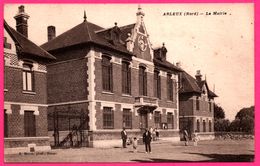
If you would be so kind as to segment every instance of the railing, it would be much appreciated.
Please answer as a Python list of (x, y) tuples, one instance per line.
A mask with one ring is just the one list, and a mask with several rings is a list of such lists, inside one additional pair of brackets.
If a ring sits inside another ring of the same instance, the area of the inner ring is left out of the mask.
[(139, 97), (135, 97), (135, 105), (137, 106), (141, 106), (145, 105), (150, 106), (158, 106), (158, 99), (156, 98), (144, 96), (137, 96)]

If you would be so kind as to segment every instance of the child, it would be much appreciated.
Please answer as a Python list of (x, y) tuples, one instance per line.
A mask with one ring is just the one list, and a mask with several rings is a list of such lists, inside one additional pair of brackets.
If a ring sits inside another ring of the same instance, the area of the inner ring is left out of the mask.
[(199, 141), (198, 135), (196, 130), (193, 134), (193, 138), (194, 146), (197, 146), (197, 142)]
[(133, 143), (133, 151), (134, 153), (137, 152), (138, 141), (136, 137), (134, 137), (133, 140), (132, 145)]

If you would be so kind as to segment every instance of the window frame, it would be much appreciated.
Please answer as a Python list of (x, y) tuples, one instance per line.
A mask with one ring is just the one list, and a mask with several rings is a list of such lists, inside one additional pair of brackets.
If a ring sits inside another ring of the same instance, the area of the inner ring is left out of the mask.
[(113, 67), (111, 61), (112, 58), (110, 56), (104, 55), (103, 54), (101, 62), (102, 66), (102, 87), (103, 91), (109, 92), (113, 92)]
[[(35, 82), (34, 78), (33, 63), (29, 62), (24, 62), (23, 65), (22, 71), (22, 75), (23, 91), (34, 92), (35, 90)], [(31, 86), (29, 89), (29, 81)], [(29, 77), (30, 74), (30, 79)]]
[(156, 70), (154, 72), (154, 97), (156, 97), (160, 99), (161, 99), (161, 81), (160, 72)]
[(147, 75), (146, 68), (143, 66), (139, 66), (139, 95), (143, 96), (147, 96)]
[[(114, 112), (112, 107), (103, 107), (103, 115), (102, 113), (103, 119), (103, 129), (114, 129)], [(110, 123), (112, 124), (109, 124)]]
[(169, 101), (173, 101), (173, 80), (171, 79), (172, 75), (173, 74), (168, 73), (167, 76), (167, 98)]
[(199, 111), (200, 109), (200, 103), (198, 95), (196, 98), (196, 110)]
[[(167, 122), (168, 128), (174, 129), (174, 116), (172, 112), (167, 112)], [(171, 121), (168, 120), (171, 119)], [(169, 117), (170, 117), (170, 118), (169, 119)]]
[(122, 94), (126, 94), (130, 95), (131, 93), (131, 72), (130, 63), (125, 61), (122, 61)]
[(197, 132), (200, 132), (200, 120), (198, 119), (197, 118), (196, 127)]
[(160, 111), (154, 111), (154, 123), (156, 127), (156, 128), (160, 128), (161, 130), (161, 115)]
[(132, 114), (131, 109), (129, 109), (123, 108), (123, 112), (122, 117), (123, 115), (122, 120), (123, 120), (122, 123), (123, 123), (123, 127), (127, 129), (132, 129)]

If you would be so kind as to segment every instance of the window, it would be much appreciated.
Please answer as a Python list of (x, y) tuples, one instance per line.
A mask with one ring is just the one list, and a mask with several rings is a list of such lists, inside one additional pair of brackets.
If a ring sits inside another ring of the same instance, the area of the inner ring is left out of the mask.
[(123, 109), (123, 127), (130, 129), (132, 128), (132, 114), (130, 109)]
[(7, 111), (5, 108), (4, 113), (4, 137), (8, 137), (8, 114), (5, 112)]
[(154, 96), (158, 98), (161, 98), (161, 82), (159, 74), (159, 71), (154, 71)]
[(26, 91), (33, 91), (34, 87), (32, 86), (34, 86), (33, 77), (34, 79), (33, 75), (32, 66), (33, 68), (32, 64), (26, 63), (24, 64), (23, 65), (23, 90)]
[(212, 104), (209, 99), (209, 110), (211, 113), (212, 109)]
[(173, 82), (171, 78), (171, 74), (167, 74), (167, 99), (171, 101), (173, 101)]
[(209, 132), (212, 132), (212, 124), (210, 119), (209, 122)]
[(168, 128), (172, 128), (173, 129), (174, 128), (174, 124), (173, 113), (167, 113), (167, 120)]
[(35, 116), (33, 111), (24, 111), (24, 131), (25, 137), (35, 137), (36, 135), (36, 129)]
[(161, 120), (161, 115), (159, 111), (155, 111), (154, 114), (154, 120), (156, 128), (160, 128)]
[(199, 97), (196, 97), (196, 110), (200, 110), (200, 106)]
[(145, 71), (145, 67), (141, 66), (139, 68), (139, 94), (142, 96), (146, 96), (147, 94), (147, 75)]
[(129, 67), (129, 63), (126, 62), (122, 62), (122, 93), (126, 94), (130, 94), (131, 88), (130, 89), (131, 85), (131, 69)]
[(113, 77), (112, 76), (112, 63), (110, 61), (111, 58), (107, 56), (103, 56), (102, 59), (102, 81), (103, 89), (104, 91), (108, 91), (112, 92)]
[(203, 132), (206, 132), (206, 122), (207, 121), (203, 120)]
[(106, 129), (113, 129), (114, 127), (114, 114), (112, 108), (108, 107), (104, 107), (103, 110), (103, 128)]
[(200, 132), (200, 122), (198, 118), (196, 126), (197, 124), (196, 128), (197, 126), (197, 132)]

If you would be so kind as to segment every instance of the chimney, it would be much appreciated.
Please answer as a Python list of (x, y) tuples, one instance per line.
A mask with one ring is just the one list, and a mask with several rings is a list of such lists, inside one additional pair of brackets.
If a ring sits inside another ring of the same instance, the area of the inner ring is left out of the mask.
[(47, 29), (48, 37), (48, 41), (49, 41), (55, 38), (56, 37), (56, 33), (55, 26), (48, 26)]
[(25, 14), (24, 7), (23, 5), (22, 5), (18, 7), (18, 14), (16, 14), (14, 18), (16, 21), (16, 30), (23, 35), (28, 38), (28, 27), (27, 20), (29, 19), (29, 15), (26, 13)]
[(200, 70), (197, 70), (196, 75), (195, 76), (197, 81), (200, 82), (202, 79), (201, 80), (202, 76), (200, 72)]
[(177, 62), (176, 65), (178, 68), (181, 68), (181, 62)]

